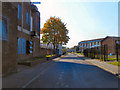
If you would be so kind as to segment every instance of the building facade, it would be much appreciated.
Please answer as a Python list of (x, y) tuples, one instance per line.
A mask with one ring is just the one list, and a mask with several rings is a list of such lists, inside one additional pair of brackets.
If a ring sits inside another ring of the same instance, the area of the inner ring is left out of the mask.
[(27, 59), (33, 57), (39, 56), (40, 54), (40, 13), (35, 5), (34, 5), (30, 2), (2, 2), (2, 15), (0, 16), (0, 20), (2, 28), (2, 35), (0, 39), (2, 42), (2, 70), (3, 74), (12, 73), (10, 72), (15, 72), (17, 69), (17, 62), (18, 60)]
[(76, 52), (76, 49), (66, 49), (66, 52)]
[[(108, 53), (107, 52), (108, 55), (113, 54), (113, 55), (116, 54), (116, 44), (120, 45), (120, 37), (109, 36), (105, 37), (102, 41), (102, 45), (107, 45), (107, 51)], [(119, 46), (118, 50), (119, 56), (120, 54), (120, 48)]]
[(79, 48), (79, 52), (83, 53), (84, 49), (97, 47), (100, 46), (101, 46), (101, 40), (104, 38), (101, 38), (99, 39), (87, 40), (79, 42), (78, 44)]
[[(43, 41), (40, 41), (40, 44), (41, 50), (46, 50), (46, 54), (51, 54), (53, 51), (54, 47), (52, 43), (49, 43), (49, 45), (45, 44), (43, 44)], [(61, 54), (62, 56), (62, 44), (61, 46), (59, 43), (58, 48), (56, 52), (57, 54)], [(43, 51), (42, 51), (43, 53), (45, 52)], [(42, 53), (41, 52), (41, 54), (42, 54)]]
[[(90, 40), (82, 41), (78, 43), (79, 46), (79, 50), (82, 54), (84, 50), (88, 48), (92, 48), (99, 47), (104, 45), (108, 46), (106, 47), (107, 53), (108, 55), (112, 54), (116, 54), (116, 44), (117, 42), (120, 46), (120, 37), (108, 36), (107, 36), (104, 38)], [(118, 50), (119, 52), (120, 55), (120, 49)]]

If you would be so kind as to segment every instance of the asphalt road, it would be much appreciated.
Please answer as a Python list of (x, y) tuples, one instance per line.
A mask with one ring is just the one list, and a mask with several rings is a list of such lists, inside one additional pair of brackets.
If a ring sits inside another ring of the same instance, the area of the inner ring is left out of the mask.
[(85, 58), (83, 57), (77, 57), (76, 55), (68, 54), (68, 55), (59, 60), (52, 61), (50, 67), (37, 74), (37, 75), (24, 85), (23, 88), (118, 88), (118, 78), (115, 76), (93, 65), (83, 60)]

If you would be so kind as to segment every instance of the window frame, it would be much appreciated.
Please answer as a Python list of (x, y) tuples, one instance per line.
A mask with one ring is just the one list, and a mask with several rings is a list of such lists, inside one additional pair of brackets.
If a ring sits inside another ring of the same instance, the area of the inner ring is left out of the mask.
[(22, 15), (22, 9), (21, 4), (18, 4), (18, 19), (21, 19)]
[(27, 10), (26, 15), (26, 21), (27, 25), (30, 25), (30, 14)]
[[(4, 41), (8, 41), (8, 18), (4, 16), (0, 16), (1, 23), (0, 24), (1, 24), (1, 28), (0, 28), (2, 33), (0, 33), (0, 40)], [(7, 35), (3, 37), (3, 23), (4, 21), (5, 29), (5, 35)]]
[(18, 52), (19, 56), (21, 54), (26, 54), (26, 40), (27, 39), (18, 37), (17, 39), (18, 45)]
[(38, 22), (38, 31), (40, 34), (40, 22)]

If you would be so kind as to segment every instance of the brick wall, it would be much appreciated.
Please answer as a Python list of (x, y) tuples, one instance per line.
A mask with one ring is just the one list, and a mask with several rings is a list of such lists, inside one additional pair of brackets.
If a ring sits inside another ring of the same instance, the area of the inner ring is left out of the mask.
[(8, 23), (7, 21), (8, 30), (7, 28), (8, 41), (2, 41), (2, 71), (3, 75), (13, 72), (16, 72), (17, 68), (16, 69), (17, 65), (17, 60), (16, 62), (17, 54), (17, 46), (16, 41), (17, 43), (17, 37), (16, 39), (17, 35), (17, 8), (16, 8), (10, 3), (6, 2), (8, 3), (3, 2), (2, 5), (2, 16), (7, 18)]
[(47, 49), (45, 48), (40, 48), (40, 55), (46, 55), (46, 53)]
[[(38, 38), (40, 34), (39, 35), (38, 28), (38, 24), (37, 24), (40, 18), (40, 14), (38, 14), (38, 11), (32, 11), (30, 5), (30, 3), (28, 2), (25, 3), (25, 2), (22, 4), (20, 4), (24, 6), (22, 6), (23, 8), (23, 27), (22, 32), (17, 30), (18, 32), (17, 38), (18, 37), (23, 38), (29, 41), (32, 41), (33, 43), (33, 53), (29, 54), (18, 54), (17, 57), (18, 55), (17, 60), (27, 59), (33, 57), (39, 56), (40, 54), (40, 39)], [(33, 24), (32, 22), (33, 26), (32, 24), (33, 28), (32, 26), (32, 31), (35, 31), (37, 36), (34, 36), (34, 37), (29, 34), (23, 32), (23, 30), (25, 30), (30, 33), (30, 27), (31, 23), (28, 25), (26, 21), (26, 16), (28, 11), (30, 15), (29, 20), (31, 20), (31, 15), (33, 19)], [(21, 27), (22, 29), (22, 26)]]
[(112, 38), (109, 38), (105, 39), (102, 43), (102, 45), (107, 45), (108, 53), (108, 54), (112, 53), (115, 54), (115, 40), (112, 39)]
[[(10, 74), (8, 73), (16, 72), (17, 70), (17, 60), (26, 59), (33, 57), (39, 56), (40, 54), (40, 42), (38, 28), (37, 22), (38, 22), (40, 18), (39, 14), (40, 15), (38, 11), (36, 12), (31, 12), (33, 16), (34, 15), (35, 15), (36, 21), (36, 28), (33, 29), (35, 32), (36, 30), (37, 36), (32, 37), (30, 34), (30, 25), (27, 24), (26, 19), (26, 12), (28, 11), (30, 14), (30, 5), (29, 1), (28, 3), (23, 3), (23, 27), (22, 29), (22, 19), (18, 19), (18, 7), (18, 3), (5, 2), (3, 3), (2, 4), (2, 16), (6, 17), (7, 19), (7, 31), (8, 39), (9, 40), (5, 41), (2, 40), (2, 69), (3, 75)], [(29, 54), (18, 54), (18, 38), (24, 38), (26, 40), (32, 41), (33, 43), (33, 53)], [(21, 6), (22, 4), (22, 3), (19, 3)], [(25, 29), (25, 33), (24, 31)], [(34, 19), (34, 16), (33, 17)], [(27, 32), (29, 33), (26, 33)]]

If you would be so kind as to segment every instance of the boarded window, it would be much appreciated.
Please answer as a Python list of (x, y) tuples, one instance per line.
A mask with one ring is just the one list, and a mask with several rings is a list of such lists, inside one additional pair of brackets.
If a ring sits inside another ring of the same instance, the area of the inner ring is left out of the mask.
[(34, 29), (36, 29), (36, 18), (34, 16)]
[(38, 32), (40, 32), (40, 22), (38, 22)]
[(26, 18), (26, 22), (29, 26), (30, 24), (30, 15), (28, 11), (27, 10)]
[(25, 54), (26, 52), (26, 40), (24, 39), (22, 39), (22, 54)]
[(18, 38), (18, 54), (21, 54), (21, 49), (22, 51), (21, 46), (21, 38)]
[(18, 54), (25, 54), (26, 52), (26, 39), (22, 38), (18, 38)]
[(32, 30), (33, 28), (33, 17), (31, 15), (31, 20), (30, 31), (34, 31)]
[(21, 16), (22, 12), (21, 14), (22, 11), (21, 6), (22, 5), (18, 4), (18, 19), (21, 19), (22, 14)]
[(7, 20), (6, 18), (1, 18), (0, 16), (0, 40), (7, 41), (8, 41), (8, 37), (7, 34), (8, 36), (7, 31), (7, 23), (8, 25)]

